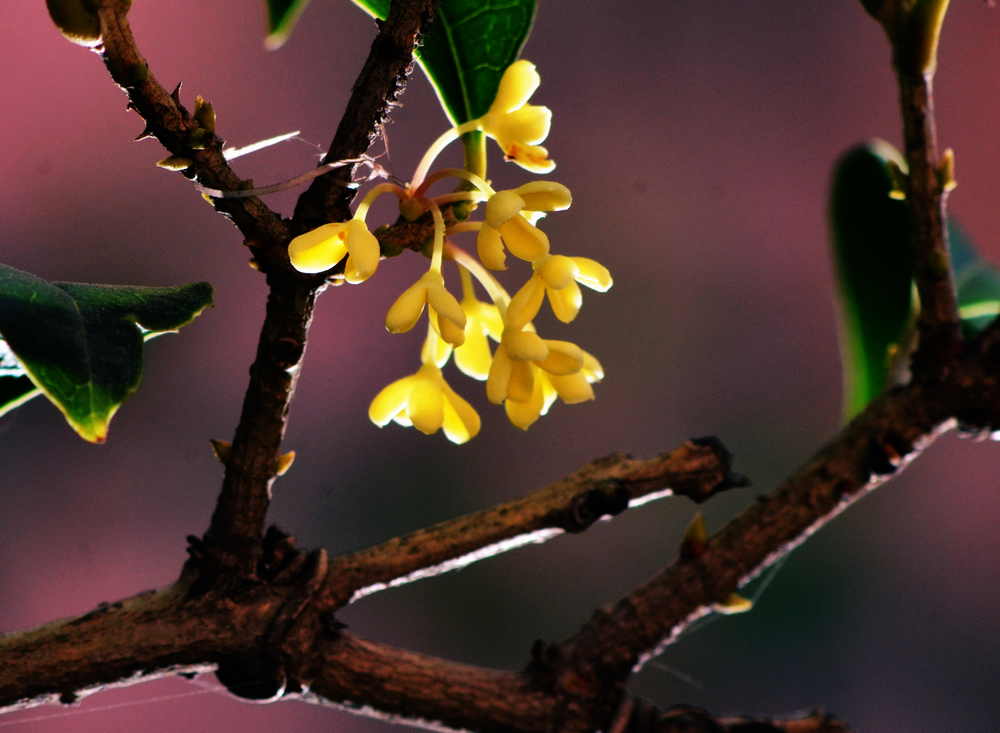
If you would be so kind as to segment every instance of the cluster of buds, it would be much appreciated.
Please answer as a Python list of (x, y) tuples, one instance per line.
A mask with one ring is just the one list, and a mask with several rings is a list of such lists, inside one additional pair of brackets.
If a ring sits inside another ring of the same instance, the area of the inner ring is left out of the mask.
[[(434, 159), (447, 144), (468, 132), (480, 131), (500, 145), (507, 159), (534, 173), (548, 173), (555, 167), (542, 143), (548, 134), (552, 115), (547, 108), (526, 104), (541, 81), (532, 63), (522, 60), (511, 65), (503, 74), (495, 100), (485, 116), (451, 129), (433, 143), (406, 188), (383, 182), (364, 196), (351, 222), (324, 225), (293, 240), (288, 249), (292, 264), (302, 272), (324, 272), (346, 258), (344, 277), (349, 283), (361, 283), (376, 271), (380, 246), (365, 224), (365, 216), (376, 197), (389, 192), (399, 197), (401, 215), (411, 221), (429, 211), (435, 224), (430, 268), (393, 303), (384, 320), (390, 333), (408, 332), (418, 323), (426, 305), (429, 330), (421, 352), (422, 365), (416, 373), (394, 382), (377, 394), (369, 410), (370, 419), (381, 427), (392, 421), (431, 434), (441, 429), (451, 441), (462, 444), (479, 433), (480, 419), (476, 411), (445, 382), (442, 369), (452, 356), (460, 372), (485, 383), (488, 400), (504, 406), (511, 423), (525, 430), (559, 398), (570, 405), (594, 398), (592, 384), (603, 379), (603, 370), (597, 359), (573, 343), (540, 338), (533, 323), (547, 297), (556, 318), (567, 324), (577, 316), (582, 303), (580, 284), (603, 293), (613, 284), (608, 270), (591, 259), (552, 254), (548, 237), (536, 224), (545, 213), (566, 210), (573, 200), (569, 189), (555, 182), (533, 181), (512, 190), (495, 191), (483, 177), (465, 169), (444, 169), (427, 176)], [(532, 266), (531, 277), (511, 298), (492, 272), (506, 269), (508, 253)], [(483, 221), (462, 221), (447, 229), (441, 207), (458, 202), (486, 203)], [(461, 301), (447, 289), (442, 266), (446, 259), (457, 265), (462, 286)], [(446, 178), (459, 178), (467, 189), (438, 196), (427, 196), (431, 185)], [(452, 235), (477, 230), (477, 259), (450, 240)], [(493, 302), (484, 302), (476, 296), (474, 281), (479, 283)]]

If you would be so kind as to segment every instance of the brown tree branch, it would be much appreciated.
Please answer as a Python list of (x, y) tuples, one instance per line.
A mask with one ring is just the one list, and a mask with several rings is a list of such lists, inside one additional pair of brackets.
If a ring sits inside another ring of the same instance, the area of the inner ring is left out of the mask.
[[(144, 119), (146, 126), (140, 137), (154, 137), (173, 155), (190, 159), (193, 165), (185, 171), (207, 187), (228, 190), (240, 190), (244, 182), (231, 169), (222, 154), (222, 140), (213, 134), (193, 135), (201, 126), (179, 102), (179, 84), (175, 94), (169, 94), (156, 79), (136, 44), (126, 16), (127, 8), (121, 0), (99, 0), (96, 4), (102, 32), (101, 57), (114, 82), (128, 95), (130, 107)], [(287, 242), (290, 234), (281, 219), (258, 198), (239, 199), (212, 199), (216, 209), (231, 219), (247, 239), (274, 242)], [(203, 149), (193, 149), (191, 144), (204, 145)]]
[[(353, 88), (352, 94), (330, 147), (321, 164), (356, 158), (368, 148), (404, 86), (406, 77), (412, 65), (417, 34), (433, 20), (437, 0), (410, 0), (406, 2), (392, 2), (386, 21), (378, 23), (379, 33), (372, 45), (368, 58)], [(341, 168), (319, 176), (297, 202), (294, 219), (312, 228), (330, 221), (344, 221), (351, 215), (347, 207), (354, 193), (345, 186), (350, 182), (350, 169)]]
[[(599, 609), (580, 631), (562, 644), (537, 651), (536, 674), (564, 693), (567, 706), (596, 714), (583, 725), (599, 726), (610, 717), (627, 676), (677, 638), (690, 623), (712, 611), (733, 592), (798, 545), (852, 503), (893, 476), (917, 457), (935, 438), (958, 421), (968, 429), (992, 432), (1000, 425), (1000, 325), (996, 324), (956, 362), (950, 362), (944, 384), (927, 376), (877, 399), (802, 469), (731, 522), (710, 540), (699, 557), (684, 557), (610, 608)], [(591, 709), (594, 698), (604, 702)]]
[[(291, 269), (285, 249), (293, 234), (311, 228), (310, 222), (293, 221), (290, 229), (257, 198), (212, 200), (217, 209), (231, 218), (244, 234), (260, 269), (267, 273), (270, 290), (266, 315), (239, 422), (226, 463), (225, 481), (205, 539), (220, 568), (238, 568), (243, 575), (253, 575), (261, 558), (260, 543), (289, 409), (294, 392), (316, 295), (326, 286), (323, 276), (304, 276)], [(192, 161), (186, 172), (207, 187), (238, 191), (243, 184), (222, 157), (221, 140), (205, 128), (179, 104), (179, 94), (170, 95), (154, 78), (133, 39), (122, 0), (102, 0), (99, 11), (103, 35), (102, 57), (114, 81), (128, 93), (131, 106), (147, 121), (143, 135), (155, 136), (174, 156)], [(381, 27), (325, 161), (357, 157), (364, 153), (404, 82), (418, 31), (432, 17), (433, 0), (394, 3), (388, 19)], [(323, 214), (345, 220), (351, 215), (347, 207), (352, 193), (343, 170), (326, 175), (314, 183), (312, 196), (323, 190)], [(309, 209), (310, 193), (303, 194), (305, 211)]]
[(730, 471), (731, 456), (717, 439), (707, 438), (686, 442), (675, 450), (651, 459), (637, 460), (619, 452), (593, 462), (548, 487), (517, 500), (435, 525), (332, 560), (330, 576), (319, 601), (334, 609), (374, 592), (463, 567), (473, 562), (531, 543), (539, 543), (564, 532), (581, 532), (602, 517), (611, 517), (630, 507), (669, 495), (684, 496), (700, 504), (721, 490), (750, 484), (745, 477)]
[(931, 86), (933, 72), (914, 77), (900, 70), (898, 74), (904, 130), (904, 149), (909, 169), (907, 194), (915, 252), (914, 276), (920, 300), (920, 313), (918, 324), (920, 332), (919, 358), (914, 367), (926, 361), (925, 354), (933, 354), (937, 363), (944, 361), (958, 349), (961, 341), (955, 284), (951, 266), (946, 224), (946, 208), (947, 190), (939, 172)]
[[(920, 301), (919, 331), (920, 342), (913, 361), (913, 368), (937, 372), (956, 354), (961, 345), (961, 332), (953, 270), (951, 266), (946, 221), (946, 204), (948, 192), (954, 183), (951, 179), (952, 161), (938, 160), (932, 84), (936, 66), (937, 39), (947, 2), (924, 2), (919, 9), (911, 0), (862, 0), (862, 4), (883, 26), (893, 50), (893, 61), (899, 85), (904, 138), (904, 154), (908, 168), (906, 189), (914, 247), (914, 277)], [(934, 5), (939, 5), (940, 15), (927, 9)]]

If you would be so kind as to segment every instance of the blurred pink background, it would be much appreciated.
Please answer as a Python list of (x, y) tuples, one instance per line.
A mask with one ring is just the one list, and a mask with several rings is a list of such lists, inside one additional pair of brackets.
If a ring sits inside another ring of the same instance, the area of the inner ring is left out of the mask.
[[(649, 457), (695, 435), (718, 434), (756, 485), (703, 507), (711, 532), (790, 472), (838, 430), (841, 385), (825, 206), (831, 164), (846, 148), (871, 136), (901, 142), (894, 84), (883, 34), (855, 2), (596, 2), (545, 1), (523, 56), (537, 64), (544, 82), (532, 101), (555, 112), (548, 148), (559, 166), (551, 177), (574, 190), (574, 206), (543, 224), (558, 252), (596, 258), (611, 268), (616, 284), (606, 296), (587, 292), (581, 317), (569, 327), (542, 322), (546, 337), (575, 340), (602, 360), (608, 376), (592, 404), (556, 407), (526, 434), (514, 429), (475, 383), (448, 367), (446, 377), (483, 415), (483, 433), (464, 448), (395, 425), (380, 430), (367, 421), (367, 404), (382, 386), (416, 369), (420, 334), (390, 338), (380, 323), (389, 304), (427, 265), (413, 254), (385, 262), (365, 286), (333, 289), (321, 297), (285, 445), (299, 454), (293, 470), (275, 484), (271, 519), (311, 546), (339, 553), (525, 493), (615, 449)], [(0, 420), (0, 632), (27, 628), (171, 582), (185, 558), (185, 535), (206, 529), (222, 474), (207, 439), (232, 437), (255, 346), (266, 289), (235, 229), (206, 205), (183, 177), (154, 167), (165, 154), (155, 141), (130, 142), (142, 127), (96, 56), (63, 40), (51, 25), (42, 0), (5, 4), (6, 39), (0, 48), (0, 261), (50, 279), (158, 286), (208, 280), (216, 286), (216, 305), (181, 333), (150, 343), (144, 384), (117, 414), (106, 446), (82, 443), (48, 402), (37, 400)], [(861, 731), (988, 730), (1000, 716), (997, 606), (1000, 602), (1000, 446), (960, 441), (950, 434), (898, 479), (865, 499), (793, 554), (750, 614), (724, 619), (680, 639), (658, 662), (697, 681), (648, 665), (631, 688), (664, 707), (684, 701), (721, 713), (781, 715), (821, 705)], [(355, 633), (472, 663), (509, 668), (523, 666), (533, 639), (558, 640), (671, 560), (695, 506), (678, 498), (659, 502), (587, 531), (363, 600), (339, 614)], [(263, 51), (263, 10), (255, 0), (139, 2), (129, 14), (136, 38), (161, 84), (183, 82), (182, 101), (190, 108), (197, 93), (214, 102), (220, 135), (236, 147), (298, 128), (303, 138), (234, 162), (237, 171), (263, 185), (307, 171), (330, 138), (375, 31), (373, 21), (346, 0), (314, 0), (285, 49)], [(951, 208), (986, 254), (1000, 261), (1000, 44), (1000, 11), (969, 1), (953, 3), (944, 30), (937, 83), (940, 146), (956, 149), (958, 182)], [(75, 708), (37, 708), (0, 718), (10, 733), (88, 731), (384, 731), (384, 724), (292, 701), (257, 707), (217, 693), (210, 674), (194, 682), (174, 679), (96, 695)], [(388, 130), (388, 168), (405, 178), (446, 123), (429, 85), (416, 71)], [(491, 176), (503, 186), (529, 180), (503, 164), (494, 146)], [(270, 205), (289, 215), (296, 193), (271, 197)]]

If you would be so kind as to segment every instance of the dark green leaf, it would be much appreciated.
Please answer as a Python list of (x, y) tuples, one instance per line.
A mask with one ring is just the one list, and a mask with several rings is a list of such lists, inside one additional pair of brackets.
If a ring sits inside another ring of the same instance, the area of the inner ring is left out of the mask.
[(956, 282), (959, 309), (965, 328), (972, 332), (980, 331), (990, 324), (1000, 312), (1000, 271), (997, 267), (982, 259), (964, 231), (954, 223), (953, 218), (949, 223), (949, 241)]
[(0, 333), (32, 382), (63, 412), (69, 422), (82, 437), (93, 442), (103, 442), (109, 421), (122, 402), (137, 389), (142, 375), (143, 340), (184, 326), (212, 302), (212, 286), (204, 283), (168, 288), (51, 283), (24, 272), (0, 264)]
[[(496, 94), (503, 71), (516, 60), (530, 32), (538, 0), (443, 0), (438, 7), (436, 19), (424, 34), (422, 47), (418, 51), (417, 57), (435, 89), (446, 113), (455, 125), (479, 118), (486, 114)], [(390, 4), (389, 0), (354, 0), (358, 5), (377, 18), (384, 20), (387, 16)]]
[[(894, 183), (887, 164), (891, 160), (903, 168), (902, 156), (888, 143), (876, 141), (849, 151), (838, 163), (834, 177), (830, 211), (842, 314), (842, 354), (845, 377), (844, 413), (849, 418), (864, 408), (892, 380), (891, 368), (894, 357), (905, 359), (911, 346), (917, 306), (912, 303), (912, 270), (913, 250), (906, 202), (888, 197)], [(1000, 312), (1000, 269), (982, 259), (963, 230), (951, 219), (948, 224), (952, 264), (955, 275), (959, 310), (966, 330), (973, 333), (986, 327)]]
[(894, 183), (887, 167), (890, 159), (902, 165), (898, 152), (885, 142), (875, 141), (851, 150), (840, 159), (835, 170), (831, 197), (830, 214), (841, 307), (842, 354), (845, 376), (844, 415), (851, 417), (882, 391), (888, 379), (891, 349), (899, 343), (912, 316), (911, 302), (913, 269), (913, 250), (906, 202), (889, 197)]
[(270, 50), (274, 50), (282, 46), (291, 33), (299, 17), (308, 3), (308, 0), (265, 0), (267, 12), (267, 35), (265, 43)]

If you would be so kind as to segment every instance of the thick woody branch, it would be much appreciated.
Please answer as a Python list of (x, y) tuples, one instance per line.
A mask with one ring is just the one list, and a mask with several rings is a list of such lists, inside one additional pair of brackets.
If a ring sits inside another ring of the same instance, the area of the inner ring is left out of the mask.
[[(323, 287), (323, 277), (304, 278), (290, 268), (284, 246), (250, 242), (262, 269), (267, 272), (271, 289), (266, 316), (240, 421), (233, 442), (222, 491), (205, 540), (218, 555), (217, 562), (223, 567), (239, 566), (244, 574), (254, 574), (261, 556), (260, 543), (288, 414), (306, 344), (306, 339), (315, 299)], [(368, 60), (359, 77), (330, 152), (325, 161), (360, 157), (382, 121), (390, 99), (394, 99), (407, 66), (411, 63), (414, 40), (433, 5), (427, 0), (394, 3), (388, 19), (381, 27)], [(341, 221), (349, 218), (350, 189), (339, 185), (345, 183), (342, 170), (322, 177), (300, 198), (295, 231), (307, 229), (310, 223), (301, 221), (300, 209), (309, 210), (309, 201), (317, 185), (329, 194), (323, 201), (333, 207), (323, 210)], [(323, 189), (320, 180), (340, 182)]]
[(749, 485), (746, 477), (730, 472), (731, 456), (716, 438), (705, 438), (686, 442), (673, 451), (651, 459), (637, 460), (619, 452), (595, 461), (546, 488), (509, 503), (502, 504), (396, 538), (370, 548), (334, 559), (322, 600), (333, 609), (371, 593), (466, 566), (471, 563), (524, 545), (543, 542), (564, 532), (582, 532), (600, 518), (613, 516), (632, 506), (670, 495), (685, 496), (699, 503), (728, 488)]
[(378, 717), (491, 733), (508, 733), (516, 730), (525, 733), (547, 733), (551, 730), (556, 701), (551, 695), (532, 687), (530, 679), (521, 673), (497, 671), (457, 663), (394, 648), (343, 634), (332, 641), (323, 642), (319, 647), (318, 668), (310, 686), (313, 701), (336, 703), (352, 711), (370, 714), (379, 711)]
[(698, 557), (683, 556), (670, 567), (611, 607), (600, 609), (576, 635), (559, 645), (537, 651), (536, 674), (566, 694), (568, 707), (582, 707), (573, 700), (603, 698), (589, 724), (598, 725), (608, 718), (621, 692), (621, 686), (633, 670), (660, 652), (693, 621), (709, 613), (741, 586), (795, 547), (857, 499), (898, 473), (942, 432), (958, 423), (966, 430), (993, 432), (1000, 423), (1000, 326), (994, 325), (981, 341), (967, 347), (965, 357), (951, 364), (946, 384), (927, 378), (881, 396), (799, 471), (773, 492), (763, 497), (713, 537)]
[[(433, 20), (437, 0), (410, 0), (406, 2), (393, 2), (386, 20), (379, 23), (380, 31), (373, 43), (365, 64), (353, 88), (351, 96), (329, 150), (321, 162), (326, 163), (357, 158), (366, 151), (405, 85), (405, 80), (412, 63), (418, 33)], [(311, 229), (329, 221), (345, 221), (350, 215), (348, 205), (354, 192), (346, 186), (350, 181), (350, 169), (345, 168), (332, 171), (317, 178), (297, 202), (294, 219)]]
[(106, 686), (126, 685), (183, 671), (199, 671), (234, 648), (247, 629), (215, 611), (206, 603), (185, 603), (186, 584), (176, 584), (162, 590), (143, 594), (112, 604), (106, 604), (83, 616), (52, 623), (33, 630), (0, 637), (0, 710), (14, 710), (33, 705), (58, 702), (71, 703)]
[[(343, 636), (317, 594), (324, 578), (337, 573), (336, 563), (326, 564), (321, 553), (313, 553), (311, 563), (288, 556), (275, 559), (276, 576), (233, 596), (181, 586), (111, 606), (94, 614), (0, 639), (0, 707), (67, 699), (97, 685), (208, 664), (232, 667), (276, 660), (282, 677), (341, 703), (482, 730), (536, 730), (542, 716), (548, 719), (546, 731), (607, 731), (624, 697), (623, 684), (633, 667), (677, 635), (691, 619), (708, 612), (742, 582), (794, 546), (860, 496), (895, 474), (943, 429), (957, 420), (968, 429), (991, 431), (1000, 428), (1000, 324), (967, 346), (944, 383), (919, 381), (881, 397), (782, 487), (756, 504), (709, 541), (703, 555), (679, 561), (611, 608), (603, 609), (573, 638), (553, 647), (536, 646), (533, 663), (521, 674), (474, 669)], [(635, 475), (637, 493), (645, 479)]]
[(239, 567), (244, 574), (254, 575), (260, 558), (260, 545), (271, 494), (271, 486), (277, 474), (281, 444), (306, 345), (307, 334), (317, 294), (321, 291), (323, 281), (307, 280), (292, 272), (273, 272), (268, 274), (270, 293), (255, 360), (250, 369), (250, 380), (244, 400), (240, 419), (226, 464), (223, 486), (205, 540), (216, 554), (221, 567)]

